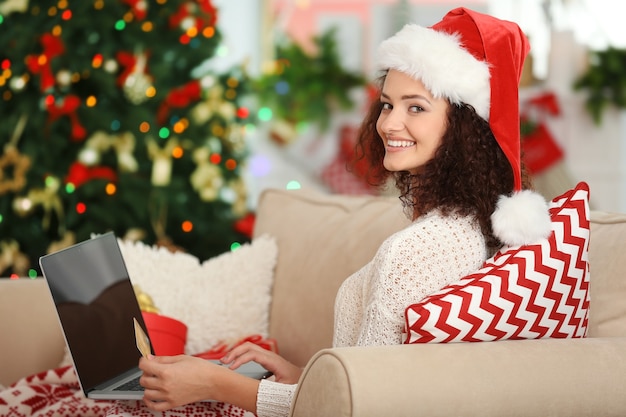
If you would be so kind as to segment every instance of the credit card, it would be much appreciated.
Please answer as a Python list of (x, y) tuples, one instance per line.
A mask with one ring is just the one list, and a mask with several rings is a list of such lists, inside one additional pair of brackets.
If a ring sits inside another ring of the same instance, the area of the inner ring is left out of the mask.
[(137, 348), (144, 357), (148, 357), (151, 353), (150, 343), (149, 339), (137, 320), (136, 318), (133, 318), (136, 341)]

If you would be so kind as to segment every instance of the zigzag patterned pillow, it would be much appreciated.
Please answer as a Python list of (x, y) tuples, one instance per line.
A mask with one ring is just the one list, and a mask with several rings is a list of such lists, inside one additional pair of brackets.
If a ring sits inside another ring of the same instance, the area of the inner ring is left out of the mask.
[(590, 230), (589, 189), (586, 183), (581, 182), (575, 188), (552, 200), (549, 205), (553, 232), (550, 237), (536, 244), (504, 248), (488, 259), (480, 270), (440, 290), (406, 309), (404, 343), (430, 343), (492, 341), (506, 339), (577, 338), (586, 337), (589, 305), (589, 271), (588, 254)]

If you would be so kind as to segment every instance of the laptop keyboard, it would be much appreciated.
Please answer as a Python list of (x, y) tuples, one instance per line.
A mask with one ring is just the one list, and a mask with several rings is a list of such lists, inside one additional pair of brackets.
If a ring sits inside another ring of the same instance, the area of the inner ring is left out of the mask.
[(139, 381), (139, 377), (136, 378), (131, 380), (113, 389), (115, 391), (143, 391), (144, 388), (140, 385)]

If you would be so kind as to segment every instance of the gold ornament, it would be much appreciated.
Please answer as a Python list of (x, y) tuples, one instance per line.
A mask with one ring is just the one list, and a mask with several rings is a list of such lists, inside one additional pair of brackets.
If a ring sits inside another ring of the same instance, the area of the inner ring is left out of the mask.
[(117, 135), (110, 135), (102, 131), (97, 131), (85, 142), (85, 146), (79, 153), (78, 160), (85, 165), (92, 166), (99, 164), (100, 160), (101, 154), (112, 148), (115, 150), (120, 171), (129, 172), (136, 172), (138, 168), (138, 163), (133, 154), (136, 142), (134, 135), (130, 132), (124, 132)]
[(229, 145), (233, 151), (238, 152), (243, 152), (246, 147), (245, 128), (242, 126), (234, 123), (229, 126), (227, 136)]
[(141, 311), (144, 312), (159, 314), (159, 310), (156, 306), (151, 296), (147, 293), (143, 291), (139, 285), (132, 285)]
[(53, 253), (66, 248), (76, 243), (76, 239), (75, 234), (71, 231), (67, 231), (60, 240), (51, 242), (47, 249), (47, 253)]
[(150, 138), (146, 141), (149, 156), (153, 161), (151, 181), (154, 186), (168, 186), (171, 180), (172, 164), (172, 153), (179, 143), (176, 138), (170, 138), (166, 143), (164, 147), (160, 148), (156, 141)]
[(280, 145), (286, 145), (290, 144), (294, 142), (298, 135), (295, 123), (284, 120), (285, 119), (273, 118), (270, 124), (270, 130), (269, 135), (272, 140), (276, 143)]
[[(3, 155), (0, 158), (0, 195), (10, 192), (17, 192), (23, 189), (26, 184), (26, 173), (32, 163), (30, 157), (21, 154), (14, 145), (8, 144), (10, 145), (5, 146)], [(5, 179), (5, 174), (11, 166), (14, 169), (11, 177)]]
[(42, 227), (47, 231), (50, 226), (52, 213), (55, 212), (59, 220), (59, 234), (63, 235), (65, 231), (63, 225), (63, 221), (64, 211), (62, 203), (58, 193), (60, 186), (60, 181), (52, 177), (47, 177), (45, 188), (31, 189), (25, 197), (15, 198), (13, 210), (20, 216), (25, 216), (31, 213), (35, 207), (41, 205), (44, 210), (44, 216), (42, 220)]
[[(17, 144), (22, 134), (27, 122), (28, 118), (24, 113), (20, 118), (13, 132), (9, 142), (5, 145), (3, 154), (0, 158), (0, 195), (10, 192), (17, 192), (23, 189), (26, 184), (26, 173), (32, 163), (30, 157), (21, 154), (17, 148)], [(5, 178), (5, 174), (12, 165), (13, 169), (13, 174), (11, 178)]]
[(135, 146), (135, 136), (130, 132), (126, 132), (116, 136), (112, 144), (112, 145), (116, 152), (119, 166), (121, 171), (132, 172), (136, 172), (138, 169), (138, 163), (133, 154)]
[(6, 0), (0, 4), (0, 14), (4, 16), (8, 16), (13, 12), (25, 12), (28, 10), (29, 0)]
[(234, 192), (236, 197), (232, 204), (232, 210), (235, 215), (239, 217), (245, 215), (249, 211), (247, 205), (247, 188), (245, 182), (240, 178), (232, 180), (228, 183), (229, 188)]
[(159, 237), (155, 243), (156, 247), (161, 247), (166, 249), (170, 252), (174, 253), (179, 252), (185, 252), (184, 248), (175, 244), (172, 239), (168, 236), (161, 236), (163, 237)]
[(192, 110), (192, 115), (195, 121), (200, 124), (206, 123), (215, 114), (220, 116), (229, 122), (234, 119), (236, 115), (236, 106), (231, 102), (224, 99), (224, 88), (218, 84), (208, 89), (206, 99), (195, 106)]
[(139, 54), (137, 57), (136, 63), (131, 73), (126, 78), (124, 82), (123, 89), (124, 93), (131, 103), (138, 105), (144, 102), (149, 98), (146, 93), (149, 88), (153, 86), (151, 77), (145, 73), (146, 63), (146, 54)]
[(219, 194), (219, 191), (223, 185), (224, 181), (220, 168), (210, 162), (210, 151), (206, 148), (197, 148), (193, 154), (193, 158), (197, 165), (196, 168), (190, 177), (190, 181), (194, 189), (199, 195), (202, 200), (210, 202), (216, 200)]
[(18, 276), (26, 276), (30, 266), (30, 262), (27, 256), (20, 251), (19, 243), (13, 239), (0, 242), (0, 273), (13, 266), (13, 272)]
[(126, 241), (134, 242), (138, 242), (143, 240), (146, 236), (146, 231), (140, 228), (129, 228), (125, 233), (122, 239)]

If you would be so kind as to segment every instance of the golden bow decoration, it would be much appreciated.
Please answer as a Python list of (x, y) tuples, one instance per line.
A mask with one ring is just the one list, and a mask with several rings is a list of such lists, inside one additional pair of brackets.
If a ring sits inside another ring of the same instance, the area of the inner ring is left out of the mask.
[(48, 177), (44, 188), (31, 189), (25, 197), (18, 197), (14, 199), (13, 205), (14, 209), (18, 215), (23, 216), (31, 213), (35, 207), (40, 206), (44, 209), (44, 215), (42, 221), (42, 227), (47, 231), (50, 226), (52, 214), (55, 212), (58, 218), (59, 230), (59, 235), (64, 235), (64, 223), (63, 221), (64, 211), (62, 202), (58, 194), (60, 184), (59, 180), (52, 177)]
[(131, 132), (125, 132), (115, 135), (110, 135), (102, 131), (96, 131), (85, 143), (85, 147), (82, 151), (84, 155), (89, 152), (94, 152), (97, 157), (93, 161), (89, 160), (84, 160), (84, 158), (78, 158), (86, 165), (94, 165), (98, 163), (100, 155), (112, 148), (116, 153), (120, 171), (131, 172), (136, 172), (138, 168), (138, 163), (133, 154), (135, 148), (136, 140), (134, 136)]

